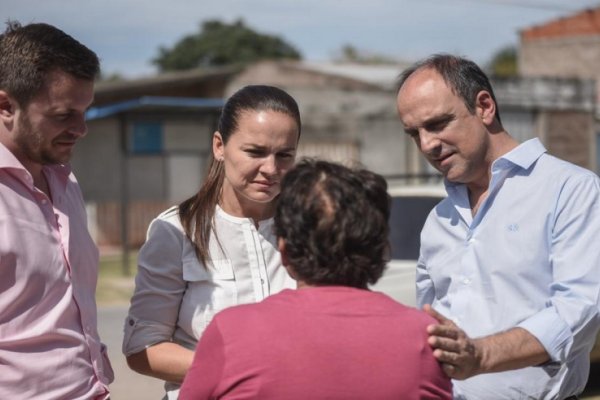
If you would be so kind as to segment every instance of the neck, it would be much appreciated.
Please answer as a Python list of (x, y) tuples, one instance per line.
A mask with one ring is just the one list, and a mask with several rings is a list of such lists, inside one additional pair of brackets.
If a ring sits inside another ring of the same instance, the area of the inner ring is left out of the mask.
[(312, 285), (306, 282), (301, 280), (297, 280), (297, 289), (304, 289), (309, 288), (316, 287), (316, 285)]
[(244, 218), (251, 218), (256, 224), (260, 221), (270, 218), (274, 215), (275, 209), (275, 202), (271, 201), (265, 203), (253, 202), (239, 195), (227, 187), (223, 187), (223, 188), (219, 202), (219, 206), (227, 213), (234, 216)]
[(474, 216), (480, 205), (486, 199), (488, 192), (489, 184), (491, 180), (491, 173), (492, 163), (517, 147), (520, 144), (504, 130), (493, 133), (490, 137), (490, 145), (488, 153), (484, 161), (484, 166), (480, 170), (480, 176), (467, 184), (472, 213)]

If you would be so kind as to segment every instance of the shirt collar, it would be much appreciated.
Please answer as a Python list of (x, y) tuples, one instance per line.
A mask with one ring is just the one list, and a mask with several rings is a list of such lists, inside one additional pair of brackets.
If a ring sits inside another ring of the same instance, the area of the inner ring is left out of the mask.
[(494, 161), (492, 165), (492, 172), (508, 169), (515, 165), (525, 170), (530, 168), (539, 158), (543, 154), (547, 151), (538, 138), (533, 138), (523, 143)]
[[(254, 225), (252, 218), (234, 216), (225, 212), (217, 203), (216, 208), (216, 215), (217, 215), (224, 219), (237, 224), (249, 224)], [(269, 218), (264, 220), (258, 221), (259, 229), (272, 225), (274, 220), (272, 216)]]
[[(17, 172), (17, 176), (26, 181), (30, 181), (33, 186), (33, 181), (29, 172), (15, 156), (4, 144), (0, 143), (0, 169), (13, 170)], [(45, 165), (42, 169), (47, 173), (46, 177), (50, 180), (49, 175), (56, 175), (63, 186), (65, 185), (72, 171), (69, 164), (57, 164), (53, 165)]]
[[(492, 182), (490, 182), (490, 186), (496, 185), (505, 178), (510, 170), (515, 167), (521, 168), (527, 170), (538, 160), (540, 156), (546, 152), (546, 149), (537, 137), (523, 143), (494, 161), (491, 168), (492, 174)], [(466, 210), (470, 210), (467, 187), (463, 183), (451, 182), (444, 178), (444, 184), (449, 197), (460, 207)]]

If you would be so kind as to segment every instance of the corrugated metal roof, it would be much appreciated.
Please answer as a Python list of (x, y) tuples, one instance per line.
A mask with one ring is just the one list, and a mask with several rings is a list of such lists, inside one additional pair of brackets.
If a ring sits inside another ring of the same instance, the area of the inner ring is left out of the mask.
[(323, 73), (349, 78), (368, 83), (373, 84), (385, 89), (391, 89), (395, 88), (396, 82), (401, 72), (412, 64), (408, 62), (399, 62), (393, 65), (345, 63), (325, 62), (302, 62), (297, 64), (307, 69)]
[(99, 107), (92, 107), (86, 113), (86, 119), (89, 121), (104, 118), (124, 112), (128, 111), (144, 109), (145, 108), (158, 107), (172, 109), (202, 109), (206, 110), (211, 109), (216, 110), (222, 108), (225, 103), (225, 99), (215, 98), (199, 98), (169, 97), (146, 96), (135, 99)]

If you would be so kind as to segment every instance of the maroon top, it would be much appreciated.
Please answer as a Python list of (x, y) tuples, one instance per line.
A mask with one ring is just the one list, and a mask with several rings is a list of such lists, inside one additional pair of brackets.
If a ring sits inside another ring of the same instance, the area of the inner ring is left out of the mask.
[(345, 287), (330, 286), (283, 291), (259, 303), (232, 307), (218, 314), (205, 331), (198, 345), (194, 360), (180, 391), (180, 400), (221, 398), (227, 399), (452, 399), (451, 381), (444, 375), (427, 342), (426, 326), (435, 321), (423, 312), (401, 305), (382, 293)]

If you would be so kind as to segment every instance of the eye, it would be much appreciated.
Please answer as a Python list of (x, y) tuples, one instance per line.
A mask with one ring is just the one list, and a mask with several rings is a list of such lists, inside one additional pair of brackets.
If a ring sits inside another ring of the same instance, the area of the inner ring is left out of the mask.
[(414, 139), (415, 138), (419, 136), (418, 130), (414, 129), (405, 129), (405, 133), (410, 136), (410, 137)]
[(262, 157), (265, 155), (265, 151), (260, 149), (245, 149), (247, 150), (243, 150), (252, 157)]
[(72, 113), (60, 113), (62, 114), (58, 114), (54, 115), (54, 118), (59, 121), (65, 121), (70, 118), (71, 114)]
[(279, 153), (278, 152), (277, 157), (284, 159), (292, 159), (295, 157), (295, 153), (291, 152), (282, 152), (284, 153)]
[(448, 117), (440, 119), (431, 121), (432, 122), (426, 123), (424, 127), (427, 131), (435, 133), (440, 132), (445, 129), (448, 125), (453, 119), (452, 117)]

